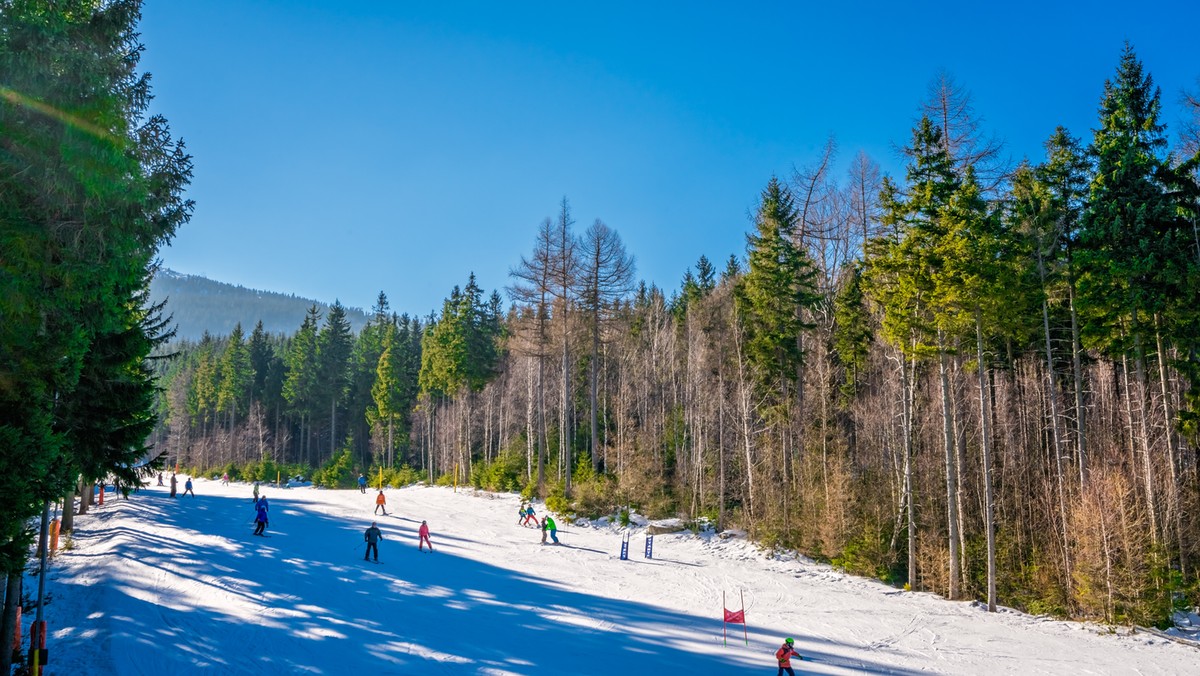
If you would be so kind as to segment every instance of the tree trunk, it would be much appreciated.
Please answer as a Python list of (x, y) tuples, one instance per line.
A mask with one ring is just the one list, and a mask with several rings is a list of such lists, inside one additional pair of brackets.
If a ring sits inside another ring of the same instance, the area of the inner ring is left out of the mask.
[(1056, 476), (1065, 578), (1069, 584), (1072, 579), (1067, 516), (1065, 505), (1065, 479), (1062, 459), (1061, 434), (1059, 426), (1059, 413), (1060, 409), (1053, 357), (1049, 318), (1048, 302), (1044, 294), (1046, 282), (1046, 275), (1042, 252), (1039, 246), (1038, 253), (1038, 270), (1043, 291), (1042, 304), (1042, 313), (1047, 375), (1048, 396), (1050, 407), (1051, 437), (1052, 451), (1055, 461)]
[(735, 344), (735, 356), (738, 367), (738, 399), (746, 465), (747, 499), (747, 513), (752, 523), (755, 515), (754, 504), (754, 497), (752, 435), (749, 386), (745, 372), (746, 367), (741, 348), (740, 326), (737, 320), (735, 309), (732, 324), (732, 332)]
[(1138, 389), (1137, 393), (1139, 416), (1138, 431), (1144, 466), (1147, 507), (1151, 525), (1152, 542), (1157, 545), (1160, 541), (1161, 534), (1159, 528), (1151, 451), (1149, 437), (1149, 417), (1147, 399), (1148, 390), (1144, 364), (1144, 357), (1140, 331), (1135, 320), (1134, 333), (1135, 361), (1135, 372)]
[(1177, 442), (1174, 432), (1174, 417), (1171, 392), (1167, 375), (1161, 330), (1160, 318), (1155, 316), (1156, 328), (1155, 333), (1159, 376), (1163, 402), (1164, 427), (1167, 443), (1169, 466), (1169, 501), (1168, 510), (1173, 519), (1179, 551), (1179, 561), (1181, 574), (1186, 580), (1188, 567), (1187, 547), (1182, 521), (1182, 506), (1180, 501), (1177, 456)]
[(954, 441), (954, 421), (950, 403), (949, 381), (944, 333), (939, 329), (937, 334), (939, 355), (939, 375), (941, 394), (945, 464), (945, 476), (947, 495), (947, 520), (949, 547), (949, 580), (948, 599), (957, 599), (960, 595), (960, 583), (961, 571), (959, 557), (959, 517), (957, 507), (958, 480)]
[(991, 471), (991, 438), (989, 390), (987, 383), (984, 357), (981, 314), (977, 309), (975, 318), (977, 358), (978, 362), (982, 452), (985, 507), (985, 519), (987, 546), (987, 603), (989, 612), (996, 612), (996, 556), (993, 493)]
[(572, 482), (573, 464), (570, 441), (569, 388), (569, 340), (565, 291), (564, 289), (563, 310), (562, 379), (562, 383), (559, 438), (560, 436), (560, 454), (563, 459), (564, 488), (565, 496), (569, 499), (572, 494)]
[(1085, 411), (1083, 396), (1082, 349), (1077, 311), (1074, 302), (1074, 286), (1072, 280), (1068, 285), (1068, 294), (1071, 323), (1075, 406), (1076, 412), (1075, 418), (1078, 462), (1080, 475), (1080, 485), (1082, 490), (1086, 486), (1088, 479), (1088, 462), (1086, 438)]
[(598, 409), (597, 388), (599, 349), (599, 315), (593, 318), (592, 345), (592, 353), (590, 363), (590, 413), (592, 469), (594, 473), (599, 473), (599, 448), (598, 423)]
[(539, 425), (538, 444), (538, 465), (537, 484), (539, 496), (545, 497), (545, 471), (548, 441), (548, 433), (546, 426), (544, 381), (544, 359), (539, 353), (538, 362), (538, 421)]
[(84, 482), (82, 486), (80, 505), (78, 513), (80, 515), (88, 514), (88, 509), (92, 502), (95, 486), (95, 482)]
[(0, 617), (0, 674), (10, 674), (12, 670), (12, 661), (11, 638), (15, 634), (17, 609), (20, 604), (23, 578), (22, 571), (17, 571), (7, 575), (7, 580), (2, 613)]
[[(73, 531), (74, 507), (74, 501), (76, 490), (73, 486), (63, 497), (63, 503), (62, 516), (60, 526), (60, 533), (68, 533)], [(0, 670), (0, 674), (5, 673)]]
[[(913, 450), (913, 429), (915, 393), (916, 358), (901, 361), (903, 408), (903, 418), (902, 422), (904, 439), (904, 487), (907, 515), (907, 545), (908, 589), (917, 590), (916, 565), (916, 530), (912, 472)], [(910, 363), (911, 373), (905, 366), (906, 361)]]

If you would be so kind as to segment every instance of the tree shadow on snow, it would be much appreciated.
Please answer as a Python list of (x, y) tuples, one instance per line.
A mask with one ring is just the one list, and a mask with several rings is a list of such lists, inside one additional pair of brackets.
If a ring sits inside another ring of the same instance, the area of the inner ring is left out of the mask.
[[(646, 604), (585, 593), (545, 580), (452, 554), (439, 540), (466, 547), (471, 541), (434, 534), (436, 554), (418, 553), (414, 529), (381, 522), (386, 532), (412, 533), (412, 541), (385, 539), (380, 548), (383, 564), (363, 564), (362, 531), (371, 519), (353, 521), (281, 498), (270, 507), (293, 511), (267, 539), (251, 536), (251, 511), (245, 499), (210, 495), (181, 506), (160, 491), (143, 491), (128, 502), (126, 509), (146, 510), (150, 520), (195, 536), (192, 542), (105, 524), (109, 511), (78, 523), (75, 537), (80, 546), (61, 565), (93, 557), (87, 543), (110, 539), (125, 564), (105, 570), (103, 607), (71, 619), (76, 626), (54, 638), (59, 655), (81, 653), (91, 665), (110, 650), (118, 673), (164, 673), (205, 667), (237, 674), (342, 674), (363, 671), (380, 674), (474, 673), (483, 674), (628, 674), (651, 673), (719, 674), (774, 669), (774, 641), (787, 630), (752, 626), (756, 638), (747, 649), (740, 640), (717, 654), (712, 647), (723, 631), (720, 617), (704, 618)], [(797, 636), (801, 652), (818, 662), (861, 672), (906, 675), (918, 672), (847, 656), (842, 644)], [(86, 576), (61, 574), (55, 585), (87, 587)]]

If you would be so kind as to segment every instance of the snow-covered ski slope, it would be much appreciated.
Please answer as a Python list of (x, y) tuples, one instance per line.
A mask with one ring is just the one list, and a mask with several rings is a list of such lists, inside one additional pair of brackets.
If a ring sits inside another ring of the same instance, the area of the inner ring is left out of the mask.
[[(804, 561), (769, 557), (745, 541), (682, 534), (655, 536), (653, 560), (644, 559), (644, 533), (634, 532), (628, 561), (619, 560), (621, 529), (575, 525), (559, 519), (561, 547), (540, 545), (540, 531), (517, 525), (518, 496), (418, 487), (387, 491), (389, 516), (373, 517), (375, 493), (299, 488), (263, 491), (271, 502), (269, 538), (254, 537), (249, 486), (196, 480), (196, 497), (170, 499), (163, 488), (149, 487), (125, 500), (113, 499), (78, 521), (72, 548), (53, 559), (47, 583), (50, 661), (46, 674), (508, 674), (774, 674), (773, 650), (789, 635), (807, 661), (792, 663), (802, 674), (1066, 674), (1200, 674), (1200, 651), (1144, 634), (1116, 635), (1098, 626), (1042, 619), (1011, 611), (989, 614), (973, 603), (945, 601), (929, 594), (907, 593)], [(730, 626), (728, 646), (722, 645), (721, 592), (735, 611), (744, 591), (749, 646), (739, 626)], [(379, 565), (363, 562), (363, 531), (374, 519), (384, 532)], [(416, 532), (422, 518), (430, 524), (435, 553), (418, 552)]]

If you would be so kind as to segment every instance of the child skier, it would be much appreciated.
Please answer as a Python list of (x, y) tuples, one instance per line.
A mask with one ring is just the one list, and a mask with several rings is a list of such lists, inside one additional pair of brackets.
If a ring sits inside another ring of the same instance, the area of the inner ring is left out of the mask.
[(527, 517), (526, 508), (526, 503), (522, 502), (519, 508), (518, 513), (518, 519), (517, 523), (522, 526), (524, 521)]
[(364, 533), (364, 539), (366, 543), (366, 551), (363, 560), (367, 560), (373, 556), (374, 561), (378, 562), (378, 542), (383, 539), (382, 534), (375, 522), (372, 522), (370, 527)]
[(430, 531), (426, 521), (423, 520), (419, 529), (419, 551), (423, 551), (423, 545), (428, 544), (430, 553), (432, 553), (433, 549), (429, 536)]
[(364, 494), (366, 493), (367, 481), (366, 476), (360, 473), (360, 477), (358, 479), (358, 484), (360, 489), (360, 493)]
[(777, 676), (782, 676), (785, 671), (791, 676), (796, 676), (790, 664), (790, 658), (795, 657), (802, 660), (802, 656), (794, 650), (794, 639), (789, 637), (784, 642), (775, 654), (778, 664)]
[(255, 528), (254, 535), (263, 536), (265, 537), (265, 529), (268, 524), (267, 507), (264, 500), (259, 503), (257, 508), (257, 512), (255, 520), (256, 524)]
[(384, 493), (381, 489), (377, 494), (375, 513), (378, 514), (382, 510), (383, 515), (387, 515), (385, 505), (386, 501)]
[(529, 523), (532, 519), (533, 523), (533, 527), (538, 527), (539, 523), (534, 510), (534, 509), (531, 503), (527, 508), (525, 514), (525, 518), (522, 525), (529, 526)]

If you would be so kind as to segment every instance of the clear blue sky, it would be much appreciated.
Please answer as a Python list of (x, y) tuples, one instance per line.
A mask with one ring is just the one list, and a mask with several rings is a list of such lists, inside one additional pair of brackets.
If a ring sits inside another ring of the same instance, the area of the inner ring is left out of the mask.
[(1001, 138), (1014, 158), (1040, 159), (1041, 143), (1059, 123), (1089, 141), (1104, 80), (1113, 74), (1125, 39), (1130, 41), (1163, 92), (1165, 121), (1178, 128), (1180, 91), (1200, 88), (1199, 3), (910, 2), (782, 3), (654, 2), (631, 3), (425, 2), (310, 0), (146, 0), (142, 23), (143, 69), (153, 74), (154, 112), (163, 113), (195, 159), (194, 216), (161, 255), (167, 267), (218, 280), (368, 308), (382, 289), (395, 309), (424, 316), (474, 271), (482, 288), (502, 290), (521, 255), (531, 252), (536, 226), (567, 196), (580, 232), (598, 217), (618, 231), (638, 263), (638, 276), (671, 291), (702, 253), (720, 265), (732, 252), (743, 256), (750, 212), (767, 180), (814, 161), (829, 135), (837, 137), (841, 168), (861, 149), (891, 174), (903, 174), (894, 148), (905, 143), (928, 84), (943, 69), (970, 92), (986, 131)]

